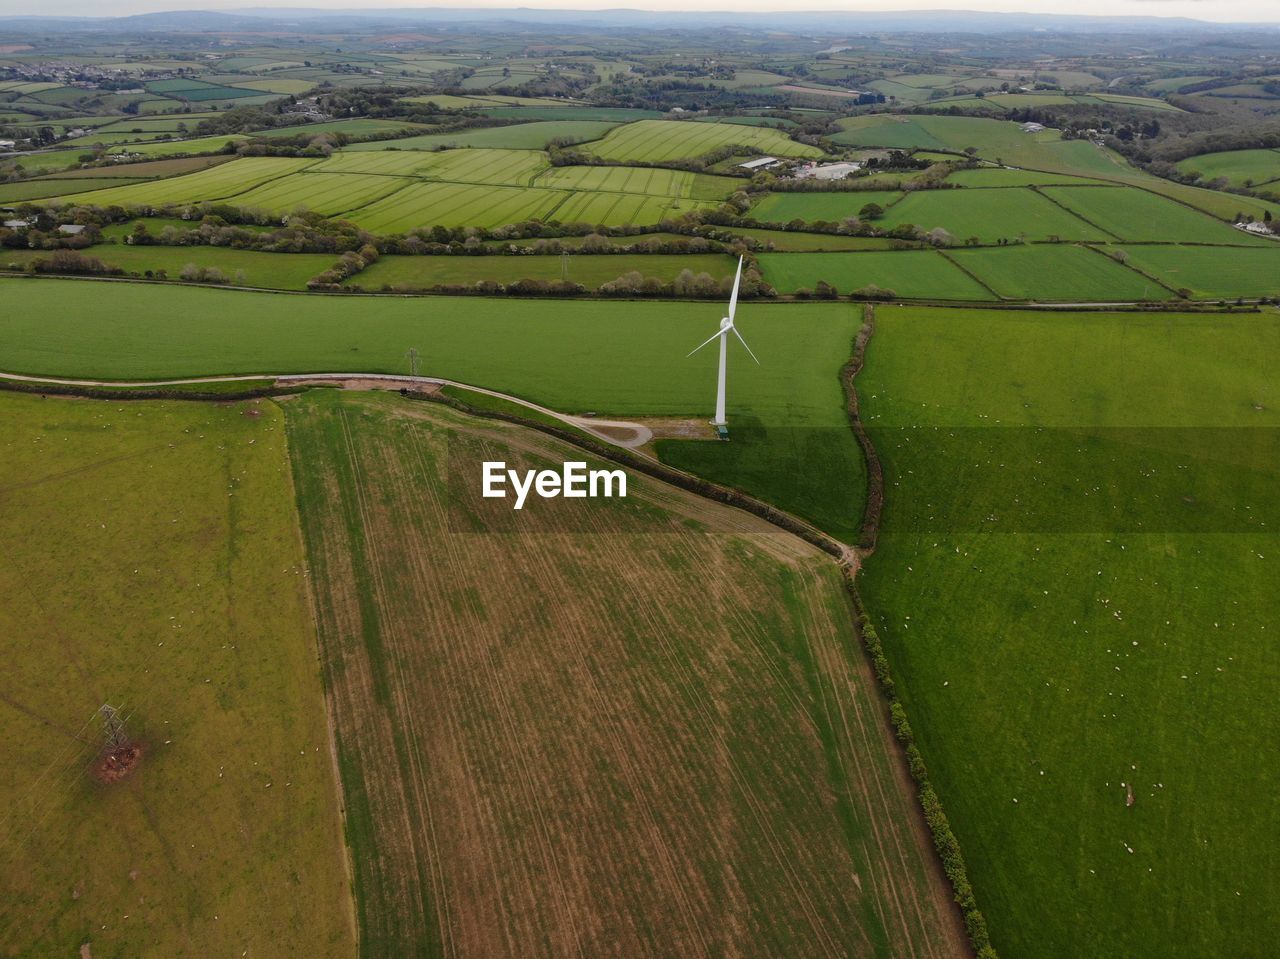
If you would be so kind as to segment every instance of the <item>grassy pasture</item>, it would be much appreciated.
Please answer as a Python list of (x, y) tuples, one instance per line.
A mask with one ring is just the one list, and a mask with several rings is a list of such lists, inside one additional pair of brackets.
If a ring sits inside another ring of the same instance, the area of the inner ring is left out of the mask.
[(609, 160), (656, 162), (695, 158), (727, 145), (742, 145), (761, 153), (793, 157), (816, 157), (822, 155), (819, 149), (795, 141), (781, 132), (772, 129), (731, 124), (687, 123), (682, 121), (642, 120), (614, 129), (602, 139), (583, 147), (586, 151)]
[(346, 218), (373, 232), (386, 234), (406, 232), (419, 227), (468, 225), (494, 227), (534, 218), (547, 219), (570, 195), (564, 192), (478, 184), (414, 182), (388, 197), (353, 212)]
[(29, 175), (45, 171), (52, 172), (66, 170), (81, 163), (81, 158), (92, 154), (92, 151), (81, 149), (69, 149), (38, 153), (21, 154), (0, 159), (0, 169), (9, 170), (19, 167)]
[(851, 631), (850, 612), (834, 564), (752, 519), (632, 475), (626, 500), (593, 500), (587, 510), (556, 511), (562, 501), (528, 503), (514, 526), (509, 504), (480, 500), (471, 474), (481, 459), (503, 459), (516, 468), (544, 467), (581, 454), (545, 436), (393, 397), (319, 391), (287, 404), (302, 518), (313, 570), (327, 687), (336, 719), (355, 856), (362, 947), (367, 956), (741, 955), (877, 954), (959, 957), (946, 899), (930, 886), (926, 852), (909, 825), (914, 813), (886, 753), (880, 708)]
[(304, 171), (272, 180), (234, 197), (236, 206), (282, 212), (306, 209), (328, 216), (332, 216), (361, 207), (395, 193), (413, 181), (406, 178), (311, 172)]
[(659, 223), (665, 219), (693, 209), (715, 207), (715, 202), (683, 200), (679, 198), (630, 194), (595, 193), (583, 192), (569, 194), (563, 203), (553, 210), (551, 218), (567, 223), (585, 223), (611, 225), (647, 225)]
[(890, 250), (892, 241), (883, 238), (847, 236), (827, 234), (737, 227), (729, 229), (734, 234), (769, 242), (779, 251), (804, 252), (866, 250)]
[(991, 300), (991, 294), (977, 282), (936, 251), (926, 250), (846, 253), (765, 253), (759, 257), (765, 279), (781, 291), (789, 293), (801, 287), (813, 289), (820, 279), (832, 284), (842, 293), (849, 293), (873, 284), (907, 298), (971, 300)]
[[(118, 266), (128, 272), (143, 275), (148, 271), (166, 270), (168, 278), (176, 280), (184, 266), (190, 264), (200, 267), (217, 267), (235, 284), (265, 289), (305, 290), (307, 280), (328, 268), (339, 258), (335, 254), (276, 253), (199, 245), (174, 247), (155, 245), (138, 246), (119, 244), (94, 246), (83, 252), (113, 266)], [(0, 266), (22, 265), (36, 258), (49, 256), (48, 251), (4, 250), (0, 252)], [(157, 234), (164, 227), (148, 225)], [(243, 279), (236, 279), (237, 271), (243, 271)], [(188, 228), (199, 224), (185, 223)]]
[(1249, 235), (1197, 210), (1191, 209), (1174, 201), (1142, 190), (1086, 187), (1050, 187), (1043, 188), (1043, 193), (1114, 236), (1130, 241), (1184, 241), (1230, 245), (1259, 245), (1274, 241)]
[(1050, 172), (1073, 175), (1114, 177), (1125, 172), (1138, 174), (1120, 158), (1081, 140), (1064, 141), (1055, 129), (1032, 134), (1024, 133), (1018, 124), (1010, 121), (984, 118), (940, 116), (904, 116), (877, 114), (839, 120), (843, 132), (832, 137), (835, 142), (855, 146), (873, 146), (908, 149), (913, 147), (957, 151), (973, 147), (983, 159)]
[(576, 106), (505, 106), (483, 107), (482, 111), (485, 115), (497, 118), (533, 121), (605, 121), (622, 123), (643, 119), (656, 119), (664, 116), (660, 111), (636, 108)]
[(534, 182), (539, 187), (577, 191), (599, 191), (682, 197), (707, 200), (723, 200), (743, 184), (738, 179), (659, 168), (569, 166), (550, 168), (538, 176)]
[[(1280, 344), (1279, 315), (1125, 315), (939, 310), (882, 307), (858, 389), (887, 471), (888, 493), (879, 547), (858, 575), (926, 760), (968, 861), (970, 876), (1000, 954), (1037, 959), (1076, 955), (1261, 955), (1280, 932), (1280, 883), (1272, 861), (1276, 824), (1270, 803), (1278, 773), (1271, 737), (1279, 675), (1271, 634), (1277, 618), (1277, 431), (1280, 413), (1273, 359)], [(1215, 905), (1188, 911), (1190, 901)]]
[(905, 194), (889, 191), (852, 191), (825, 193), (772, 193), (765, 196), (751, 208), (750, 215), (758, 221), (772, 223), (788, 223), (797, 219), (809, 223), (821, 221), (837, 222), (848, 217), (856, 217), (865, 205), (874, 204), (886, 208), (902, 199)]
[(1148, 299), (1161, 300), (1171, 298), (1172, 292), (1099, 252), (1070, 244), (1036, 244), (992, 248), (951, 250), (946, 254), (1003, 298), (1047, 302), (1103, 302)]
[[(304, 169), (316, 161), (308, 159), (252, 157), (237, 160), (183, 176), (78, 194), (67, 201), (91, 205), (150, 206), (191, 203), (227, 198), (247, 191), (266, 182)], [(47, 202), (58, 203), (62, 198), (56, 197)]]
[(63, 178), (96, 178), (155, 179), (195, 172), (232, 160), (236, 157), (221, 155), (185, 157), (160, 160), (115, 163), (109, 166), (93, 167), (50, 174), (48, 179), (54, 182)]
[(947, 182), (973, 188), (1014, 187), (1045, 185), (1097, 185), (1099, 181), (1079, 177), (1028, 170), (985, 167), (984, 168), (955, 170), (947, 178)]
[[(685, 354), (715, 330), (722, 308), (714, 303), (527, 301), (479, 298), (371, 298), (288, 295), (98, 281), (0, 278), (6, 312), (0, 319), (0, 354), (8, 371), (120, 379), (228, 373), (341, 371), (404, 372), (404, 351), (415, 345), (424, 352), (424, 371), (475, 385), (497, 388), (569, 412), (593, 410), (603, 414), (708, 417), (713, 407), (716, 357), (710, 349), (686, 359)], [(856, 535), (864, 492), (863, 464), (847, 423), (837, 372), (847, 359), (860, 318), (851, 304), (743, 304), (739, 308), (739, 328), (763, 362), (758, 366), (735, 348), (729, 406), (735, 430), (733, 443), (672, 441), (660, 447), (661, 455), (689, 469), (744, 487), (845, 537)]]
[(99, 177), (90, 179), (36, 179), (0, 184), (0, 202), (14, 203), (79, 192), (84, 192), (106, 188), (130, 185), (141, 181), (135, 179), (115, 178), (108, 179)]
[(113, 147), (107, 152), (115, 154), (134, 154), (157, 157), (190, 154), (215, 153), (224, 149), (227, 145), (242, 142), (247, 138), (239, 133), (230, 135), (202, 137), (189, 139), (147, 143), (137, 143)]
[[(272, 404), (117, 403), (43, 398), (0, 394), (0, 484), (5, 504), (0, 521), (7, 562), (0, 567), (0, 647), (6, 664), (0, 723), (7, 757), (0, 775), (0, 953), (17, 956), (73, 955), (86, 942), (95, 956), (190, 957), (224, 954), (352, 955), (355, 945), (335, 786), (281, 411)], [(101, 740), (94, 712), (104, 701), (124, 706), (132, 734), (146, 744), (140, 767), (123, 783), (103, 786), (87, 774)]]
[[(562, 278), (562, 257), (549, 255), (447, 256), (392, 256), (383, 257), (347, 282), (373, 291), (386, 285), (418, 290), (440, 284), (473, 284), (483, 279), (509, 283), (524, 278), (558, 280)], [(677, 256), (645, 254), (571, 255), (567, 265), (567, 279), (593, 289), (630, 271), (670, 281), (684, 269), (708, 273), (717, 279), (732, 278), (736, 260), (721, 254)]]
[(367, 136), (382, 134), (394, 134), (404, 130), (428, 129), (420, 124), (394, 119), (352, 118), (274, 128), (253, 133), (253, 137), (275, 138), (319, 135), (328, 133)]
[(993, 188), (980, 190), (940, 190), (918, 191), (906, 195), (902, 201), (889, 208), (876, 225), (889, 228), (909, 223), (925, 230), (943, 226), (959, 242), (974, 236), (985, 242), (1022, 237), (1031, 240), (1043, 240), (1056, 236), (1064, 240), (1102, 240), (1110, 238), (1108, 234), (1027, 188)]
[(395, 149), (406, 150), (432, 150), (444, 148), (492, 148), (538, 150), (544, 149), (550, 141), (558, 139), (579, 142), (597, 139), (616, 126), (616, 122), (583, 119), (579, 120), (546, 120), (496, 127), (470, 129), (446, 133), (425, 135), (386, 141), (374, 141), (351, 145), (347, 149), (355, 151)]
[(1180, 161), (1177, 166), (1182, 173), (1199, 173), (1207, 183), (1224, 178), (1229, 185), (1239, 187), (1269, 184), (1280, 179), (1280, 149), (1251, 149), (1205, 154)]
[[(437, 180), (465, 183), (487, 183), (525, 186), (532, 184), (536, 176), (550, 165), (546, 154), (538, 151), (492, 149), (462, 149), (431, 153), (415, 175)], [(378, 158), (370, 157), (371, 162), (379, 162)]]
[(1158, 278), (1175, 289), (1189, 289), (1197, 296), (1230, 298), (1241, 297), (1280, 296), (1280, 243), (1271, 240), (1271, 246), (1245, 249), (1163, 245), (1155, 246), (1126, 245), (1124, 249), (1134, 266)]

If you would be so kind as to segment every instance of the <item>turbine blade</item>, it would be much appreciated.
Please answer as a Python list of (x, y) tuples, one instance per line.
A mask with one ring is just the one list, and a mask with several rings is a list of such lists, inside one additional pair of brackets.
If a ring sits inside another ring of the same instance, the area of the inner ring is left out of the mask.
[(730, 300), (728, 315), (731, 324), (733, 323), (735, 314), (742, 268), (744, 257), (740, 256)]
[(707, 345), (714, 341), (717, 337), (721, 336), (723, 331), (718, 331), (689, 353), (686, 356), (686, 358), (697, 352)]
[(730, 327), (747, 351), (759, 366), (760, 362), (742, 336), (736, 327)]

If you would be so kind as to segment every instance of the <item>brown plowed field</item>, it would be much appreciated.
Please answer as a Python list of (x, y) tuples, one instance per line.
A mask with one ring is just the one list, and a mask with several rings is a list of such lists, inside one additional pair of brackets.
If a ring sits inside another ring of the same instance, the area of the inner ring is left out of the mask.
[(829, 559), (769, 525), (633, 474), (627, 500), (531, 501), (517, 515), (506, 501), (479, 500), (480, 459), (549, 467), (581, 455), (547, 436), (396, 396), (313, 391), (285, 405), (346, 798), (364, 955), (472, 957), (940, 957), (964, 954), (954, 917), (915, 825), (918, 813), (888, 753), (882, 709), (856, 646), (839, 572)]

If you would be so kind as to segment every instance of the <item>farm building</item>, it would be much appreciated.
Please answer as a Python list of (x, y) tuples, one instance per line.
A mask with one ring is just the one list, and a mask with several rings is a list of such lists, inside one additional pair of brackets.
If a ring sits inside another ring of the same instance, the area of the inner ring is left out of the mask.
[(739, 168), (745, 169), (750, 171), (765, 170), (778, 165), (781, 161), (775, 157), (769, 156), (764, 156), (738, 164)]
[(1042, 124), (1030, 121), (1022, 124), (1021, 127), (1022, 131), (1026, 133), (1035, 133), (1043, 131), (1046, 127)]
[(820, 164), (806, 164), (794, 174), (799, 179), (805, 179), (810, 178), (822, 180), (829, 180), (842, 179), (856, 172), (862, 168), (863, 164), (858, 161), (847, 161), (843, 162)]

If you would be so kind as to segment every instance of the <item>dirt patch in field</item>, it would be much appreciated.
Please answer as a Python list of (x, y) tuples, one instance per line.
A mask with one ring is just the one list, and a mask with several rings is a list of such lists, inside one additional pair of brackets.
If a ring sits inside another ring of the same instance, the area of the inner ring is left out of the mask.
[(651, 430), (653, 434), (653, 439), (678, 439), (701, 440), (716, 439), (716, 434), (714, 429), (706, 419), (671, 418), (645, 418), (637, 421)]
[(98, 758), (91, 770), (92, 777), (103, 784), (114, 784), (129, 778), (141, 764), (145, 751), (144, 745), (138, 741), (105, 753)]

